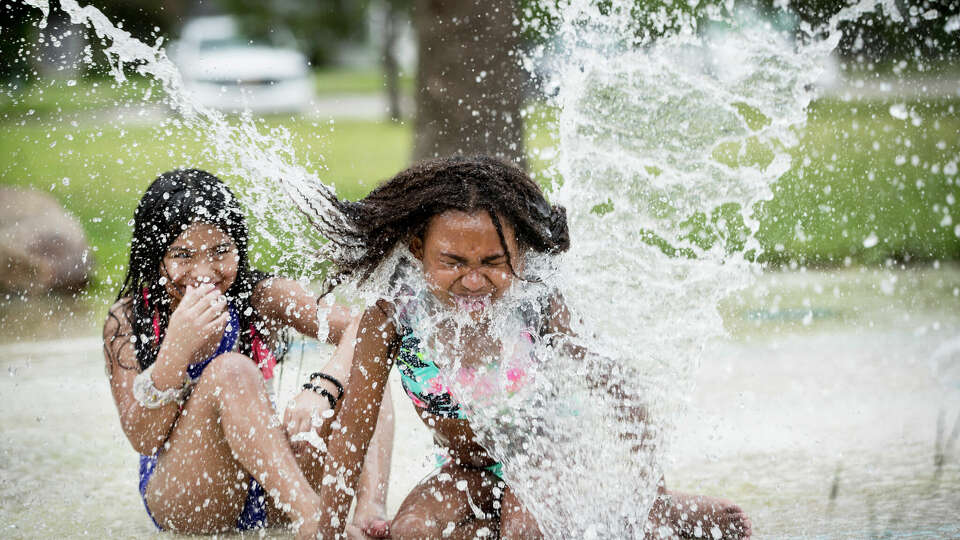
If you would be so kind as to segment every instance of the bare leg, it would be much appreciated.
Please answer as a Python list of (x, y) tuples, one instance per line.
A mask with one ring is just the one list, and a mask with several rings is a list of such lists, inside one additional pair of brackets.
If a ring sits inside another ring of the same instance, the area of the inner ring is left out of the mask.
[(544, 538), (535, 519), (524, 507), (511, 488), (507, 487), (504, 491), (502, 503), (500, 526), (500, 535), (504, 540), (521, 539), (538, 539)]
[(392, 523), (391, 538), (402, 540), (446, 538), (459, 539), (493, 538), (497, 536), (497, 514), (495, 488), (501, 483), (491, 472), (480, 470), (468, 470), (449, 462), (436, 473), (415, 487), (403, 502)]
[(288, 515), (293, 519), (305, 518), (297, 536), (308, 537), (315, 526), (313, 518), (319, 508), (319, 499), (300, 470), (282, 429), (277, 423), (259, 371), (252, 360), (243, 355), (229, 353), (217, 357), (207, 366), (174, 427), (147, 488), (147, 502), (154, 517), (162, 526), (179, 532), (208, 533), (233, 529), (247, 494), (248, 474), (252, 474), (270, 495), (289, 505)]
[[(392, 451), (394, 423), (392, 400), (388, 388), (383, 404), (378, 414), (377, 425), (361, 473), (354, 519), (348, 528), (359, 527), (369, 536), (377, 538), (387, 537), (389, 533), (389, 523), (386, 519), (385, 504)], [(348, 386), (359, 319), (355, 319), (346, 329), (332, 358), (324, 367), (322, 371)], [(323, 454), (307, 441), (297, 441), (291, 443), (298, 464), (312, 487), (319, 492), (323, 471)], [(324, 442), (329, 440), (331, 420), (339, 413), (342, 401), (336, 407), (334, 416), (317, 428), (317, 433)], [(282, 511), (274, 503), (268, 508), (271, 522), (275, 523), (283, 519)], [(337, 391), (334, 384), (318, 378), (313, 384), (322, 385), (335, 396)]]

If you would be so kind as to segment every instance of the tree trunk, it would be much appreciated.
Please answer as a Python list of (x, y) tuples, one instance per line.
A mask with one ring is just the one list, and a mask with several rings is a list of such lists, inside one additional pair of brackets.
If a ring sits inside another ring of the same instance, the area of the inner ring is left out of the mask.
[(399, 86), (399, 67), (396, 52), (396, 46), (399, 32), (398, 28), (399, 24), (398, 20), (400, 13), (396, 2), (388, 1), (386, 5), (386, 12), (384, 16), (382, 60), (388, 101), (388, 108), (390, 119), (395, 122), (400, 122), (401, 116)]
[(519, 62), (519, 30), (514, 23), (514, 1), (508, 0), (417, 0), (414, 7), (414, 23), (419, 40), (414, 155), (415, 160), (460, 153), (466, 155), (485, 154), (500, 157), (524, 167), (523, 123), (520, 115), (527, 78)]

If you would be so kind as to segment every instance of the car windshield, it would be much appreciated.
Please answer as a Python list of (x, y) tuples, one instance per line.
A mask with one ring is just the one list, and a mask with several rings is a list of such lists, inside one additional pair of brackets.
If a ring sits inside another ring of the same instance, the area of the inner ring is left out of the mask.
[(182, 39), (202, 51), (210, 51), (228, 48), (240, 48), (254, 46), (297, 49), (297, 42), (291, 33), (286, 28), (266, 27), (249, 20), (218, 16), (216, 17), (201, 17), (187, 23)]
[(232, 37), (201, 40), (198, 44), (199, 51), (207, 51), (227, 48), (244, 47), (248, 46), (252, 44), (252, 40), (245, 40), (238, 36), (234, 36)]

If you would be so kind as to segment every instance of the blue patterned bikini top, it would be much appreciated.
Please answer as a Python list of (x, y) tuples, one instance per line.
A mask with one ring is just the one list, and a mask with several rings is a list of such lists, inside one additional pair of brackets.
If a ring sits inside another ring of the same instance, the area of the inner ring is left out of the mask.
[[(422, 340), (415, 333), (412, 319), (422, 301), (419, 297), (411, 296), (408, 301), (400, 304), (396, 319), (400, 343), (396, 364), (401, 376), (401, 383), (406, 393), (416, 407), (431, 414), (446, 418), (466, 419), (468, 415), (463, 406), (452, 395), (437, 364), (422, 344)], [(473, 368), (461, 368), (456, 375), (457, 381), (464, 388), (468, 387), (480, 390), (503, 391), (512, 394), (519, 390), (527, 380), (527, 368), (532, 358), (535, 336), (539, 334), (539, 326), (542, 316), (531, 309), (519, 313), (521, 343), (526, 345), (504, 360), (503, 365), (494, 365), (483, 371)]]

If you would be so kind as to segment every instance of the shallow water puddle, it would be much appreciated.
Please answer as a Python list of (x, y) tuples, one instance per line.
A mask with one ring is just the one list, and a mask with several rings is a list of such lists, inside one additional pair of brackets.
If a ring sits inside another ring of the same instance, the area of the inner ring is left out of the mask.
[[(946, 448), (952, 425), (960, 413), (960, 356), (937, 352), (945, 341), (960, 334), (960, 311), (950, 289), (960, 281), (960, 269), (951, 267), (870, 275), (872, 271), (778, 273), (763, 275), (756, 288), (743, 294), (754, 302), (726, 315), (735, 337), (711, 345), (699, 371), (690, 408), (667, 455), (667, 482), (672, 488), (725, 496), (740, 503), (752, 516), (757, 538), (861, 538), (865, 537), (944, 538), (960, 535), (955, 509), (960, 507), (960, 441), (952, 442), (937, 473), (935, 452)], [(97, 327), (87, 327), (86, 336), (75, 339), (8, 342), (0, 346), (0, 402), (4, 403), (0, 429), (0, 528), (4, 537), (150, 537), (154, 534), (136, 491), (135, 457), (119, 428), (104, 373)], [(428, 440), (411, 407), (398, 398), (396, 405), (398, 424), (388, 509), (394, 512), (408, 489), (432, 469)], [(857, 315), (813, 321), (745, 321), (738, 313), (772, 308), (763, 302), (779, 295), (782, 310), (802, 306), (804, 297), (835, 286), (848, 291), (829, 303), (811, 302), (812, 309), (819, 305)], [(329, 348), (294, 344), (281, 377), (281, 402), (329, 352)], [(867, 282), (890, 278), (912, 285), (892, 297)], [(938, 444), (938, 414), (944, 415)]]

